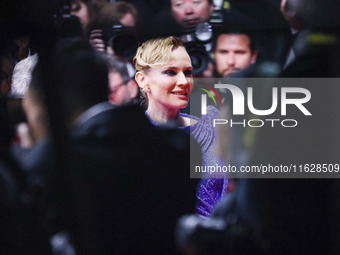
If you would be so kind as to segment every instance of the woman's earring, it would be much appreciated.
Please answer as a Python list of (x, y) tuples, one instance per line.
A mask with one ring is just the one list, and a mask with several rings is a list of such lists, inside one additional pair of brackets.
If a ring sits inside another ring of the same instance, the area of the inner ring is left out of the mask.
[(142, 92), (147, 93), (151, 92), (150, 91), (150, 88), (146, 87), (143, 87), (142, 90)]

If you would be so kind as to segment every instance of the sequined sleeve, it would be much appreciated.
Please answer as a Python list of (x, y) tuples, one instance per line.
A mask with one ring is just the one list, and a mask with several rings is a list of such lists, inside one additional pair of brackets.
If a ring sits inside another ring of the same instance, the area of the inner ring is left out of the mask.
[[(217, 139), (216, 130), (213, 126), (213, 119), (219, 118), (220, 111), (212, 106), (208, 106), (207, 110), (207, 114), (200, 118), (196, 124), (191, 128), (191, 134), (197, 141), (200, 144), (202, 152), (202, 168), (209, 166), (223, 166), (224, 162), (215, 152)], [(226, 195), (228, 187), (228, 178), (211, 178), (211, 174), (203, 173), (202, 178), (198, 186), (197, 191), (197, 201), (196, 208), (197, 214), (204, 218), (210, 216), (213, 209), (217, 202), (219, 202), (224, 195)]]

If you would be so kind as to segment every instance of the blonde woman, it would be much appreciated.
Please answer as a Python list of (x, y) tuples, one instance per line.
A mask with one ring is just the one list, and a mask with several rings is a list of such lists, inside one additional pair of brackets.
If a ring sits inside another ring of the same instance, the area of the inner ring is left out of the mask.
[[(208, 112), (204, 117), (200, 118), (186, 114), (180, 113), (180, 109), (187, 106), (193, 86), (192, 66), (190, 57), (187, 52), (180, 39), (173, 36), (163, 38), (158, 38), (147, 41), (140, 46), (134, 59), (134, 63), (136, 71), (135, 78), (148, 104), (146, 113), (152, 123), (156, 125), (169, 123), (170, 122), (174, 123), (180, 128), (187, 130), (200, 144), (203, 156), (202, 163), (207, 166), (209, 165), (224, 164), (216, 155), (214, 151), (215, 131), (211, 126), (212, 120), (220, 113), (215, 107), (208, 107)], [(197, 203), (196, 208), (199, 215), (203, 217), (208, 217), (216, 203), (226, 194), (228, 185), (228, 178), (220, 179), (202, 179), (197, 189)]]

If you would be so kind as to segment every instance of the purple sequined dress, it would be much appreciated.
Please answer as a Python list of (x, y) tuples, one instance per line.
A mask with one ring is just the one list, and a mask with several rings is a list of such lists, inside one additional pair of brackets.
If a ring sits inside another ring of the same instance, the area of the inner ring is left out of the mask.
[[(212, 106), (207, 106), (207, 114), (199, 118), (187, 114), (181, 113), (181, 116), (197, 120), (197, 123), (190, 126), (181, 127), (190, 133), (197, 141), (201, 147), (202, 155), (202, 166), (214, 166), (218, 165), (223, 166), (223, 160), (217, 156), (215, 152), (216, 138), (216, 131), (213, 125), (213, 119), (219, 118), (220, 113), (218, 109)], [(227, 192), (228, 186), (228, 178), (202, 178), (198, 185), (196, 194), (197, 198), (196, 209), (197, 214), (203, 218), (210, 216), (214, 206), (216, 205)], [(157, 124), (149, 118), (151, 122), (155, 125)]]

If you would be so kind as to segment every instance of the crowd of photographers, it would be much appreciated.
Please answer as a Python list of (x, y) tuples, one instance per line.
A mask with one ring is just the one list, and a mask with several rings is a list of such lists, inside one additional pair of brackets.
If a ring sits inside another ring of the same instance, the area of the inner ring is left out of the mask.
[[(335, 78), (340, 76), (340, 21), (338, 17), (340, 6), (336, 0), (243, 0), (217, 1), (207, 0), (117, 1), (95, 0), (43, 1), (7, 0), (0, 3), (0, 148), (0, 254), (175, 254), (179, 252), (186, 254), (336, 254), (340, 249), (338, 242), (340, 223), (336, 216), (340, 209), (338, 180), (267, 180), (253, 179), (229, 180), (229, 195), (218, 205), (211, 219), (203, 221), (193, 214), (196, 183), (192, 180), (184, 182), (178, 181), (186, 178), (188, 144), (182, 134), (169, 130), (158, 131), (140, 117), (139, 90), (134, 80), (135, 71), (132, 62), (138, 46), (150, 38), (173, 35), (181, 38), (192, 60), (194, 77), (199, 78), (288, 78)], [(318, 120), (308, 131), (264, 128), (257, 135), (246, 164), (274, 163), (279, 164), (296, 160), (307, 163), (314, 161), (338, 162), (338, 132), (340, 125), (337, 114), (339, 88), (319, 86), (310, 107)], [(69, 139), (68, 131), (75, 116), (89, 106), (103, 101), (108, 90), (109, 102), (99, 110), (108, 112), (118, 105), (126, 107), (114, 112), (112, 120), (103, 123), (113, 131), (102, 130), (97, 134), (102, 140), (100, 147), (86, 136), (93, 132), (86, 122), (79, 124), (72, 134), (77, 140)], [(46, 183), (46, 173), (42, 174), (42, 167), (63, 169), (59, 175), (53, 177), (56, 183)], [(83, 82), (85, 90), (83, 98), (67, 86), (69, 82)], [(102, 53), (109, 70), (106, 77), (100, 62), (92, 50)], [(52, 88), (61, 78), (72, 76), (59, 91)], [(98, 173), (91, 172), (91, 163), (102, 161)], [(147, 170), (151, 178), (145, 182), (145, 173), (135, 173), (137, 164), (140, 170)], [(116, 165), (119, 174), (107, 174), (112, 164)], [(117, 186), (117, 190), (131, 190), (125, 194), (116, 194), (110, 186)], [(183, 174), (174, 178), (172, 169), (182, 170)], [(82, 66), (82, 73), (73, 73), (73, 66)], [(158, 206), (163, 199), (168, 199), (165, 207)], [(143, 160), (153, 154), (156, 161)], [(235, 139), (242, 140), (244, 135), (241, 131)], [(64, 64), (54, 66), (54, 59)], [(173, 241), (176, 223), (176, 246)], [(144, 190), (144, 185), (155, 188)], [(37, 85), (30, 86), (33, 78)], [(99, 194), (102, 200), (93, 199)], [(85, 44), (79, 38), (85, 39), (89, 44)], [(125, 224), (124, 215), (130, 220)], [(48, 142), (39, 143), (49, 137)], [(108, 215), (116, 210), (120, 213)], [(183, 203), (177, 203), (180, 196)]]

